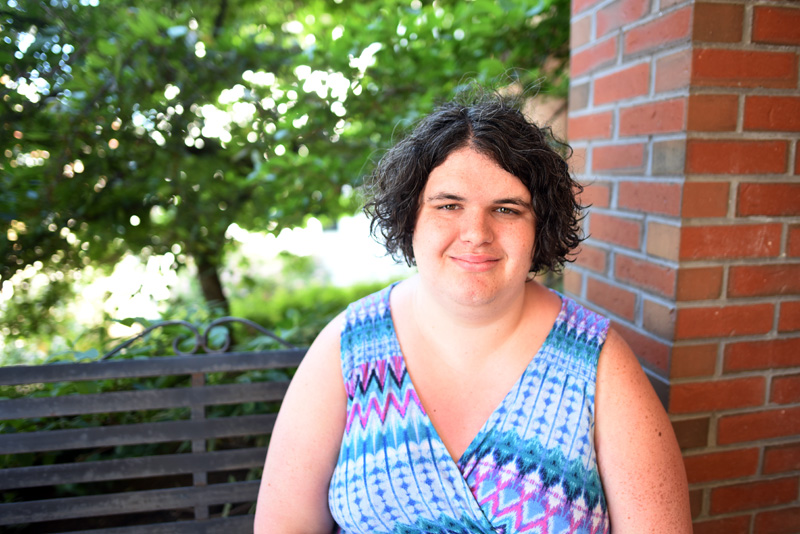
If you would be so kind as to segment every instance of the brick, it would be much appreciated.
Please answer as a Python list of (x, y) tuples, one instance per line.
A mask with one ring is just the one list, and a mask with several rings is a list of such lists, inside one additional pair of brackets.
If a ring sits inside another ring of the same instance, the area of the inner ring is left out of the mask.
[(704, 491), (701, 489), (698, 489), (689, 491), (690, 509), (690, 514), (693, 520), (701, 514), (703, 505), (703, 495)]
[(762, 43), (795, 45), (800, 44), (800, 9), (762, 6), (754, 6), (752, 37), (753, 42)]
[(685, 165), (686, 142), (683, 138), (675, 140), (652, 142), (653, 155), (652, 160), (652, 176), (677, 175), (683, 177)]
[(641, 288), (671, 298), (675, 293), (676, 269), (647, 261), (634, 258), (617, 253), (615, 263), (615, 276), (617, 280), (624, 281)]
[(800, 301), (785, 301), (780, 303), (778, 329), (779, 332), (793, 332), (800, 331)]
[(800, 216), (800, 183), (740, 183), (738, 194), (737, 214), (741, 216), (761, 215), (772, 216)]
[(605, 273), (607, 266), (607, 252), (602, 249), (583, 243), (580, 247), (580, 249), (575, 261), (576, 265), (592, 270), (599, 273)]
[(682, 40), (688, 40), (691, 34), (691, 19), (692, 11), (690, 6), (677, 10), (631, 29), (626, 32), (624, 39), (624, 54), (628, 55), (674, 44)]
[(599, 3), (602, 0), (573, 0), (571, 4), (572, 10), (573, 15), (581, 12), (586, 10)]
[(565, 291), (578, 297), (582, 297), (582, 292), (583, 276), (577, 271), (573, 269), (565, 269), (563, 277)]
[(747, 140), (712, 140), (690, 139), (687, 143), (687, 154), (686, 169), (687, 173), (704, 174), (752, 174), (785, 173), (787, 166), (787, 142), (779, 140), (751, 141)]
[(580, 139), (599, 139), (610, 138), (612, 126), (612, 116), (611, 112), (602, 112), (599, 113), (569, 118), (567, 131), (568, 138), (572, 141)]
[(737, 121), (739, 99), (738, 95), (724, 94), (694, 94), (689, 96), (687, 130), (692, 131), (736, 131)]
[(787, 248), (786, 252), (788, 257), (800, 257), (800, 225), (789, 225), (788, 231)]
[(712, 376), (715, 372), (718, 349), (718, 344), (703, 344), (699, 345), (686, 345), (674, 346), (672, 352), (671, 359), (670, 378), (676, 378), (703, 377)]
[(649, 1), (645, 0), (618, 0), (598, 10), (596, 15), (597, 25), (597, 36), (601, 37), (614, 30), (631, 23), (639, 20), (649, 10)]
[(734, 258), (776, 257), (780, 253), (781, 224), (760, 224), (758, 225), (702, 226), (681, 227), (680, 259), (688, 260)]
[(587, 49), (572, 54), (570, 62), (570, 75), (572, 79), (588, 73), (599, 67), (609, 65), (615, 60), (617, 53), (617, 39), (612, 37), (603, 41), (597, 42)]
[(571, 171), (575, 174), (582, 174), (585, 172), (586, 152), (586, 147), (573, 147), (572, 156), (568, 160)]
[(764, 455), (763, 474), (772, 474), (800, 470), (800, 443), (795, 443), (791, 444), (766, 447)]
[(675, 414), (705, 412), (761, 406), (764, 402), (766, 385), (764, 377), (750, 377), (746, 378), (725, 380), (715, 380), (704, 382), (673, 384), (670, 391), (669, 413)]
[(732, 306), (716, 306), (678, 309), (676, 324), (676, 339), (690, 339), (761, 334), (768, 332), (772, 326), (772, 318), (774, 311), (774, 304), (755, 304)]
[(645, 159), (644, 144), (638, 143), (636, 144), (596, 146), (593, 149), (592, 164), (592, 171), (598, 171), (632, 172), (641, 171), (644, 167)]
[(721, 294), (723, 274), (723, 267), (681, 267), (678, 272), (677, 279), (677, 287), (676, 300), (681, 301), (692, 301), (718, 299)]
[(642, 325), (648, 331), (665, 340), (671, 341), (674, 335), (675, 311), (675, 307), (668, 307), (648, 299), (644, 299), (643, 304), (643, 320)]
[(686, 182), (683, 187), (683, 199), (681, 215), (686, 218), (725, 217), (728, 212), (730, 184), (727, 182)]
[(641, 242), (641, 233), (642, 229), (640, 221), (622, 218), (616, 216), (599, 213), (593, 213), (590, 218), (590, 233), (591, 237), (609, 243), (633, 249), (639, 249)]
[(800, 294), (800, 263), (789, 264), (783, 263), (779, 264), (731, 266), (729, 271), (728, 296), (733, 297), (787, 295), (795, 295)]
[(742, 449), (684, 456), (684, 463), (689, 484), (713, 481), (726, 480), (748, 476), (755, 475), (758, 467), (759, 449), (755, 448)]
[(770, 402), (778, 404), (787, 404), (800, 403), (800, 373), (795, 375), (779, 376), (774, 376), (772, 379)]
[(569, 108), (571, 111), (583, 109), (587, 107), (589, 102), (589, 93), (590, 85), (588, 81), (584, 83), (577, 84), (570, 86), (569, 99)]
[(710, 425), (710, 417), (703, 417), (701, 418), (677, 421), (672, 421), (672, 425), (680, 448), (684, 450), (688, 449), (706, 447), (708, 443), (708, 437)]
[(677, 262), (679, 258), (680, 238), (680, 227), (656, 222), (650, 222), (648, 228), (646, 246), (646, 252), (650, 255)]
[(579, 201), (582, 205), (600, 208), (605, 208), (609, 207), (610, 201), (610, 194), (611, 184), (608, 182), (592, 182), (584, 185), (584, 189), (579, 196)]
[(794, 507), (783, 509), (764, 511), (757, 514), (755, 520), (755, 534), (797, 534), (800, 523), (800, 507)]
[(693, 534), (750, 534), (750, 515), (739, 516), (722, 518), (693, 523)]
[(680, 212), (681, 188), (680, 184), (649, 181), (624, 181), (619, 184), (618, 201), (618, 206), (629, 210), (677, 216)]
[(755, 370), (792, 367), (800, 366), (800, 337), (755, 341), (747, 341), (728, 344), (725, 349), (723, 369), (725, 373)]
[(619, 109), (619, 136), (647, 135), (683, 131), (686, 103), (684, 98), (669, 100), (645, 104)]
[(573, 50), (578, 48), (588, 43), (592, 40), (591, 32), (592, 22), (592, 17), (588, 15), (572, 21), (570, 29), (570, 49)]
[(691, 70), (692, 54), (690, 50), (682, 50), (682, 51), (656, 59), (655, 92), (659, 93), (688, 88), (691, 78)]
[(594, 101), (595, 105), (605, 104), (644, 95), (649, 92), (650, 68), (649, 63), (641, 63), (596, 79), (594, 83)]
[(620, 287), (609, 284), (597, 279), (590, 277), (587, 281), (586, 298), (591, 302), (614, 314), (630, 321), (632, 321), (634, 317), (636, 301), (636, 294)]
[(799, 140), (795, 146), (795, 163), (794, 174), (796, 175), (800, 175), (800, 142)]
[(694, 86), (781, 88), (795, 88), (797, 83), (798, 70), (797, 55), (793, 52), (782, 52), (717, 49), (694, 49), (691, 80)]
[(717, 431), (717, 438), (718, 444), (723, 445), (781, 437), (794, 436), (800, 433), (800, 407), (793, 407), (762, 411), (751, 413), (724, 416), (719, 419)]
[(781, 479), (740, 484), (711, 489), (711, 503), (710, 510), (711, 514), (721, 514), (754, 509), (788, 503), (796, 499), (798, 492), (798, 477), (790, 477)]
[(694, 42), (716, 42), (733, 43), (742, 41), (743, 30), (744, 6), (740, 4), (723, 4), (700, 2), (695, 4), (692, 37)]
[(612, 321), (613, 327), (627, 343), (638, 358), (650, 368), (655, 369), (666, 375), (669, 356), (669, 345), (622, 324), (616, 321)]
[(800, 132), (800, 97), (786, 96), (766, 96), (752, 95), (745, 98), (743, 130)]

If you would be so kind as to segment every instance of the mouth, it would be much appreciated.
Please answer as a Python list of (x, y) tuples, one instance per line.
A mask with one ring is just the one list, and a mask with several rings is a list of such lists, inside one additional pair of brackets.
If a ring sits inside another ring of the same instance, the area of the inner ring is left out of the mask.
[(483, 272), (492, 269), (500, 260), (496, 256), (485, 254), (462, 254), (450, 257), (456, 265), (465, 270), (471, 272)]

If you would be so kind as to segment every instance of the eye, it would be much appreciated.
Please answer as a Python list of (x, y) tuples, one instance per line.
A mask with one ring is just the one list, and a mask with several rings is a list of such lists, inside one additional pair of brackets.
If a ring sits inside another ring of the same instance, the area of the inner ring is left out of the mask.
[(496, 211), (502, 214), (514, 215), (520, 213), (516, 210), (508, 207), (497, 207)]
[(437, 209), (448, 211), (456, 210), (459, 206), (456, 204), (444, 204), (446, 205), (439, 206), (439, 208)]

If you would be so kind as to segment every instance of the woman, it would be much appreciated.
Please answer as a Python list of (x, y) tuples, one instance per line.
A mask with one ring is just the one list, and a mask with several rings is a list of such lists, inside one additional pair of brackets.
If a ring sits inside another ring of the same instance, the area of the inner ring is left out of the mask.
[(373, 176), (372, 197), (366, 206), (390, 253), (418, 266), (418, 275), (352, 304), (320, 333), (294, 377), (279, 414), (269, 448), (256, 513), (256, 533), (379, 532), (418, 533), (558, 532), (691, 533), (687, 486), (681, 457), (668, 419), (632, 352), (602, 317), (534, 281), (535, 272), (559, 268), (579, 241), (580, 206), (574, 197), (581, 187), (571, 179), (565, 161), (551, 146), (545, 132), (528, 122), (514, 103), (494, 95), (469, 104), (451, 103), (439, 108), (382, 158)]

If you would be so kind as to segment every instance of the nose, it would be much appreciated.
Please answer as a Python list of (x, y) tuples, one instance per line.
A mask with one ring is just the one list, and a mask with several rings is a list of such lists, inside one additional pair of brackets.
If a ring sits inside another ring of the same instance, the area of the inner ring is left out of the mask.
[(467, 209), (459, 221), (460, 227), (460, 239), (465, 242), (476, 246), (486, 243), (490, 243), (493, 239), (493, 233), (490, 216), (482, 212), (473, 212)]

